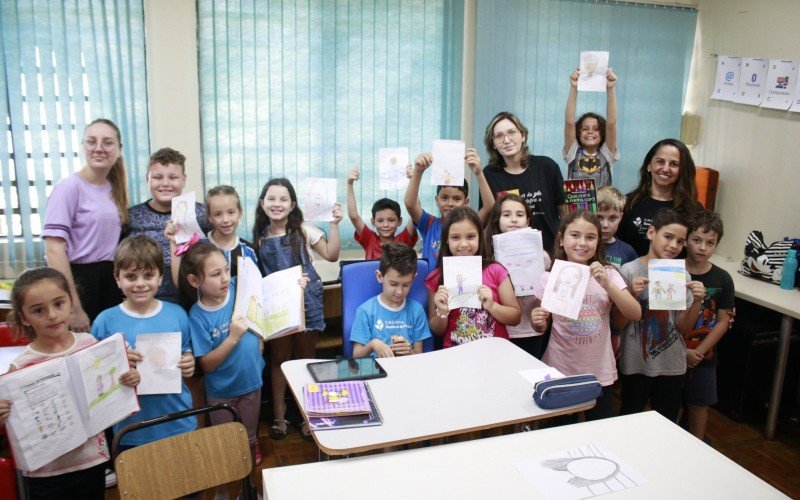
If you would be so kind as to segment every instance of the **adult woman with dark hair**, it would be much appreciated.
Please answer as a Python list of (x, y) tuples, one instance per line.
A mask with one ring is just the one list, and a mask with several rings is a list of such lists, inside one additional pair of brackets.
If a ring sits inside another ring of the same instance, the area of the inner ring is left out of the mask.
[(89, 332), (91, 322), (100, 312), (121, 302), (122, 296), (114, 278), (113, 261), (122, 228), (128, 223), (128, 193), (120, 130), (113, 122), (107, 119), (96, 119), (86, 127), (82, 143), (86, 162), (81, 170), (60, 181), (54, 188), (47, 202), (43, 235), (48, 266), (61, 271), (68, 280), (73, 307), (69, 328), (77, 332)]
[(550, 157), (531, 155), (527, 144), (528, 130), (516, 116), (509, 112), (500, 112), (492, 119), (486, 129), (484, 141), (489, 157), (489, 163), (483, 170), (486, 180), (498, 203), (506, 193), (519, 195), (531, 209), (534, 227), (542, 231), (544, 248), (548, 251), (552, 250), (560, 218), (565, 213), (563, 185), (563, 176), (557, 164)]
[(670, 208), (687, 216), (702, 207), (696, 200), (695, 165), (689, 150), (681, 141), (674, 139), (663, 139), (652, 146), (645, 157), (639, 173), (639, 182), (636, 188), (628, 194), (622, 221), (619, 226), (617, 237), (631, 245), (640, 257), (648, 253), (649, 243), (646, 234), (654, 216), (661, 208)]

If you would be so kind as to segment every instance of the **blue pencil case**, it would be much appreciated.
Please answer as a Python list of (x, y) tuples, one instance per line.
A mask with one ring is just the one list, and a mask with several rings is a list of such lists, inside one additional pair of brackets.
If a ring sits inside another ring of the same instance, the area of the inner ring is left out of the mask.
[(535, 384), (533, 398), (536, 405), (543, 409), (556, 409), (585, 403), (597, 399), (602, 393), (602, 387), (594, 374), (583, 374), (563, 378), (540, 381)]

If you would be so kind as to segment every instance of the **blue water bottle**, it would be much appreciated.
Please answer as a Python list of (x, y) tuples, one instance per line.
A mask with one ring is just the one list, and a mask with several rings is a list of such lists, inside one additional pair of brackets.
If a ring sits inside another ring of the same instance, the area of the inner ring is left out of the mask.
[(790, 249), (784, 261), (783, 265), (780, 288), (790, 290), (794, 289), (796, 275), (798, 268), (797, 251), (793, 249)]

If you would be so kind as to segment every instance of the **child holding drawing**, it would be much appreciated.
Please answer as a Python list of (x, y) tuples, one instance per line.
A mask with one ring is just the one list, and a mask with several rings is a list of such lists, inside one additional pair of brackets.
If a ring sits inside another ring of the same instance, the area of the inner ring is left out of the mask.
[[(484, 233), (489, 260), (494, 260), (492, 237), (497, 234), (513, 231), (531, 226), (531, 216), (529, 207), (520, 196), (513, 194), (507, 194), (500, 201), (496, 202), (490, 214)], [(507, 326), (510, 341), (540, 360), (547, 344), (547, 337), (543, 331), (538, 331), (531, 325), (530, 316), (534, 306), (535, 295), (517, 297), (521, 310), (521, 319), (519, 325)], [(548, 253), (543, 251), (544, 269), (549, 268), (551, 262)]]
[[(12, 311), (9, 316), (9, 323), (17, 335), (26, 335), (30, 341), (23, 352), (13, 360), (9, 372), (55, 358), (66, 356), (97, 342), (89, 333), (75, 333), (68, 330), (70, 317), (73, 306), (66, 277), (53, 268), (42, 267), (24, 271), (16, 280), (11, 293)], [(78, 447), (37, 470), (25, 473), (28, 494), (30, 499), (73, 498), (103, 499), (105, 494), (105, 464), (111, 459), (104, 433), (100, 432)], [(132, 388), (139, 384), (139, 373), (133, 368), (119, 377), (119, 382)], [(0, 427), (4, 424), (13, 409), (8, 401), (0, 399)], [(129, 360), (134, 362), (140, 357), (129, 353)]]
[(578, 91), (578, 81), (580, 77), (580, 67), (570, 75), (570, 88), (565, 112), (563, 157), (567, 165), (568, 179), (594, 178), (596, 188), (612, 184), (612, 169), (614, 164), (620, 157), (617, 147), (617, 107), (615, 87), (618, 79), (610, 67), (606, 73), (607, 119), (595, 113), (585, 113), (576, 122), (575, 114)]
[[(126, 299), (121, 305), (103, 311), (92, 325), (92, 334), (97, 340), (102, 340), (116, 333), (122, 333), (127, 343), (135, 350), (138, 334), (162, 334), (181, 332), (181, 357), (178, 365), (182, 378), (191, 377), (194, 372), (194, 360), (189, 332), (187, 315), (178, 305), (155, 298), (164, 269), (162, 248), (156, 241), (144, 235), (127, 237), (118, 247), (114, 259), (114, 276)], [(140, 411), (115, 425), (115, 432), (129, 424), (192, 408), (192, 397), (185, 384), (181, 382), (181, 392), (176, 394), (152, 394), (139, 396)], [(121, 450), (194, 430), (196, 426), (195, 417), (189, 417), (128, 433), (120, 441)]]
[[(251, 449), (256, 465), (261, 462), (261, 454), (257, 442), (257, 433), (264, 362), (262, 357), (263, 341), (255, 334), (248, 334), (245, 318), (241, 316), (233, 317), (235, 290), (235, 280), (231, 279), (228, 263), (223, 252), (211, 243), (201, 242), (188, 249), (181, 262), (178, 285), (181, 297), (199, 297), (189, 310), (189, 329), (195, 356), (204, 373), (205, 389), (208, 404), (229, 403), (237, 409), (246, 428)], [(231, 415), (227, 412), (218, 411), (210, 414), (211, 425), (232, 421)], [(223, 487), (218, 493), (225, 491)]]
[[(436, 335), (443, 336), (443, 347), (446, 348), (488, 337), (508, 338), (507, 325), (518, 325), (520, 321), (520, 308), (507, 270), (501, 265), (486, 259), (486, 246), (478, 214), (468, 207), (459, 207), (451, 210), (445, 219), (441, 234), (443, 243), (437, 266), (428, 276), (425, 283), (429, 291), (429, 322), (431, 331)], [(482, 308), (476, 309), (463, 307), (450, 310), (448, 289), (444, 285), (443, 258), (451, 256), (471, 256), (478, 255), (483, 256), (482, 285), (477, 289)]]
[(681, 333), (690, 331), (699, 315), (706, 292), (703, 283), (699, 281), (687, 281), (686, 286), (691, 292), (686, 295), (686, 311), (649, 309), (648, 284), (648, 264), (651, 259), (676, 259), (684, 248), (687, 236), (687, 223), (683, 215), (664, 207), (656, 213), (646, 234), (650, 244), (646, 255), (622, 266), (620, 272), (629, 284), (631, 291), (641, 304), (642, 312), (641, 320), (623, 321), (615, 326), (622, 328), (619, 364), (621, 373), (621, 415), (642, 412), (649, 399), (651, 408), (672, 421), (676, 422), (681, 405), (686, 368), (686, 348)]
[(585, 412), (586, 421), (612, 417), (613, 384), (617, 377), (616, 363), (612, 348), (610, 327), (611, 317), (621, 316), (628, 320), (638, 321), (641, 315), (641, 307), (634, 297), (628, 292), (626, 284), (619, 272), (612, 266), (606, 264), (601, 238), (602, 231), (600, 223), (594, 213), (579, 209), (568, 214), (562, 221), (556, 236), (554, 259), (589, 266), (589, 283), (582, 301), (579, 317), (574, 320), (556, 314), (552, 315), (540, 306), (550, 271), (543, 274), (534, 292), (537, 298), (535, 307), (531, 314), (531, 323), (536, 330), (543, 331), (552, 324), (551, 337), (542, 361), (567, 375), (593, 373), (604, 389), (594, 408)]
[[(305, 319), (306, 331), (274, 339), (270, 343), (270, 368), (273, 402), (273, 424), (269, 435), (277, 441), (286, 437), (288, 430), (288, 422), (285, 418), (286, 407), (285, 402), (286, 381), (280, 367), (282, 363), (294, 358), (314, 358), (316, 337), (325, 327), (323, 311), (322, 282), (312, 264), (312, 248), (324, 259), (332, 262), (338, 259), (340, 249), (338, 225), (343, 215), (338, 203), (333, 212), (328, 239), (320, 228), (303, 220), (303, 214), (298, 206), (296, 192), (288, 179), (276, 178), (266, 182), (260, 195), (253, 228), (253, 239), (258, 249), (259, 264), (265, 275), (300, 265), (309, 279), (304, 295)], [(301, 432), (305, 438), (310, 439), (307, 423), (301, 424)]]
[[(201, 241), (208, 241), (221, 250), (228, 263), (231, 276), (236, 276), (238, 271), (238, 257), (250, 258), (254, 263), (258, 264), (258, 260), (255, 247), (249, 242), (239, 237), (236, 231), (242, 212), (241, 202), (238, 194), (233, 186), (221, 185), (210, 189), (206, 195), (206, 208), (208, 219), (212, 227), (205, 238), (201, 238)], [(175, 225), (171, 220), (164, 231), (164, 235), (169, 242), (173, 263), (171, 270), (174, 283), (178, 283), (180, 263), (185, 249), (179, 250), (175, 240)]]

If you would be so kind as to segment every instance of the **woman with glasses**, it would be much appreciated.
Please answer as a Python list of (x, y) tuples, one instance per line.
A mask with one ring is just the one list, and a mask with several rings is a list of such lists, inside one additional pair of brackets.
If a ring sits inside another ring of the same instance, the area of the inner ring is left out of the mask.
[(531, 209), (533, 226), (541, 231), (545, 250), (552, 252), (555, 236), (561, 216), (565, 213), (563, 185), (563, 176), (557, 164), (550, 157), (531, 155), (527, 144), (528, 130), (515, 115), (509, 112), (500, 112), (492, 119), (486, 129), (484, 141), (489, 157), (489, 164), (484, 169), (484, 175), (498, 203), (506, 193), (519, 195)]
[(122, 296), (114, 278), (113, 259), (123, 226), (128, 223), (128, 199), (125, 165), (119, 128), (110, 120), (98, 119), (87, 125), (82, 142), (86, 163), (79, 171), (60, 181), (54, 188), (47, 202), (43, 235), (48, 266), (61, 271), (68, 279), (73, 307), (69, 328), (77, 332), (89, 332), (91, 322), (100, 312), (121, 302)]

